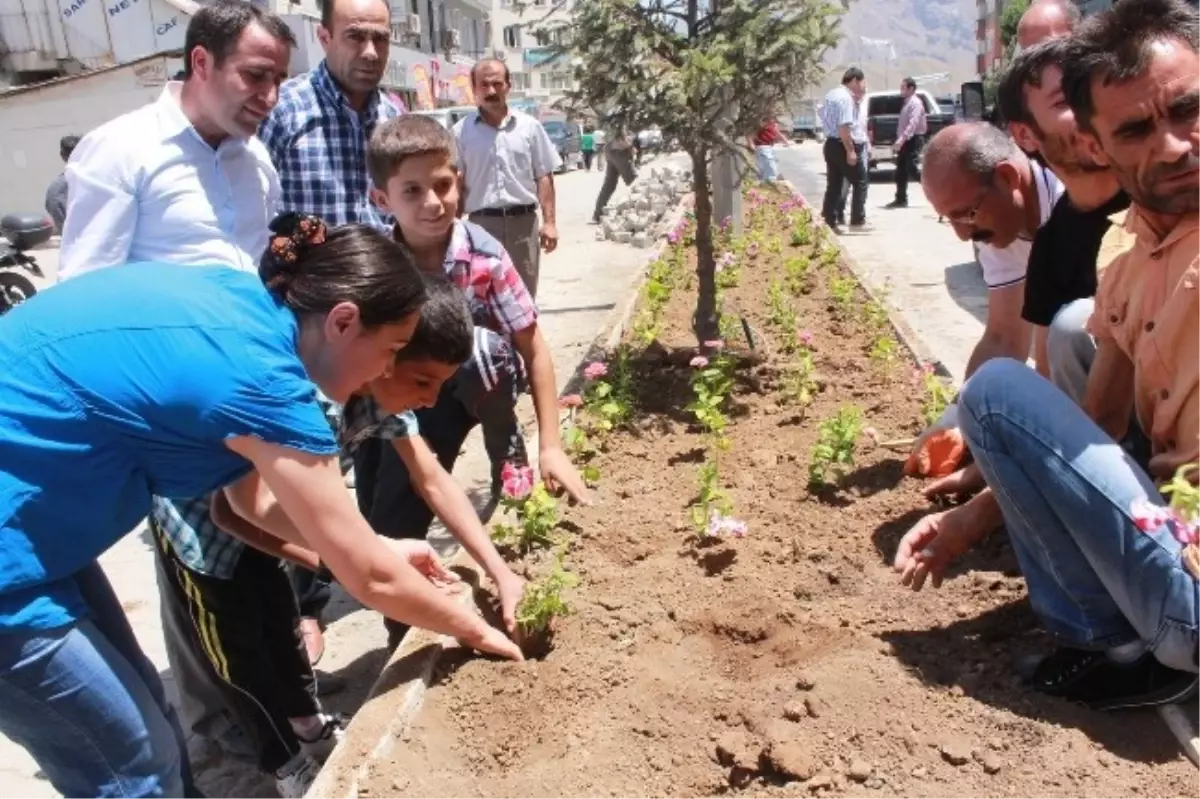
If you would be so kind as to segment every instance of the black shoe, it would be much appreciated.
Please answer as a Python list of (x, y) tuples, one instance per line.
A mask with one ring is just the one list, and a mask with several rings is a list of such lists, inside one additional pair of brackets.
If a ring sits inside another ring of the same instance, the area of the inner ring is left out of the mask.
[(314, 675), (317, 696), (322, 697), (332, 695), (345, 690), (348, 684), (346, 679), (336, 675), (326, 672), (314, 670)]
[(1062, 647), (1044, 658), (1035, 670), (1030, 680), (1034, 689), (1046, 694), (1081, 703), (1095, 710), (1111, 710), (1149, 707), (1180, 702), (1196, 694), (1198, 678), (1196, 674), (1174, 670), (1161, 664), (1150, 652), (1129, 663), (1120, 663), (1109, 658), (1105, 653)]
[(883, 207), (886, 209), (894, 209), (907, 208), (908, 204), (907, 200), (894, 200)]

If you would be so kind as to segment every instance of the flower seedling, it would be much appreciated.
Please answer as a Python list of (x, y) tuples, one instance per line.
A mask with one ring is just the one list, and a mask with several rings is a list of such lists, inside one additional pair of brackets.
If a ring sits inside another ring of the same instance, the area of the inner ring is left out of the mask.
[(584, 371), (584, 376), (589, 382), (584, 391), (584, 406), (594, 421), (595, 428), (603, 432), (608, 432), (625, 423), (632, 417), (633, 405), (633, 391), (632, 372), (627, 348), (621, 347), (613, 360), (611, 374), (607, 363), (598, 361), (588, 365)]
[(834, 417), (822, 422), (819, 429), (818, 440), (812, 451), (809, 473), (809, 487), (818, 487), (826, 483), (830, 474), (840, 481), (849, 467), (853, 466), (855, 447), (863, 427), (861, 411), (854, 406), (844, 406), (838, 410)]
[(1156, 505), (1144, 499), (1133, 501), (1130, 510), (1134, 522), (1142, 532), (1155, 531), (1165, 526), (1174, 538), (1183, 546), (1182, 561), (1185, 567), (1194, 578), (1200, 578), (1200, 489), (1193, 483), (1200, 468), (1195, 464), (1183, 464), (1169, 482), (1160, 487), (1160, 491), (1169, 498), (1169, 505), (1165, 507)]
[(523, 554), (537, 548), (552, 546), (558, 541), (555, 532), (558, 521), (557, 501), (549, 493), (542, 482), (533, 483), (533, 471), (529, 466), (521, 467), (506, 463), (502, 469), (502, 488), (501, 503), (504, 508), (513, 512), (516, 519), (516, 525), (501, 523), (494, 525), (492, 537), (497, 544), (510, 547)]
[(724, 446), (724, 432), (728, 423), (724, 410), (725, 402), (731, 391), (733, 383), (732, 374), (733, 360), (724, 354), (722, 341), (705, 342), (706, 347), (717, 352), (711, 358), (701, 355), (695, 356), (690, 363), (693, 368), (691, 383), (695, 398), (686, 408), (695, 418), (704, 433), (720, 446)]
[(767, 301), (768, 321), (781, 334), (782, 340), (781, 350), (786, 353), (794, 352), (795, 347), (795, 341), (794, 337), (797, 326), (797, 317), (794, 309), (788, 301), (780, 281), (776, 279), (769, 283)]
[(697, 472), (697, 484), (698, 492), (696, 501), (691, 506), (691, 516), (697, 539), (703, 539), (708, 535), (710, 519), (714, 516), (726, 516), (732, 509), (731, 502), (720, 486), (719, 462), (716, 453), (712, 453), (708, 459), (699, 465)]
[(892, 367), (898, 359), (899, 345), (893, 336), (886, 334), (881, 334), (873, 341), (868, 354), (872, 364), (880, 375), (886, 379), (889, 375)]
[[(815, 394), (819, 387), (815, 377), (815, 370), (811, 350), (802, 341), (801, 346), (794, 362), (785, 367), (782, 378), (784, 403), (790, 405), (796, 405), (803, 409), (810, 405)], [(808, 340), (811, 341), (811, 334)]]
[(716, 262), (716, 285), (718, 289), (727, 289), (736, 287), (740, 279), (740, 271), (737, 266), (737, 260), (735, 255), (731, 252), (727, 252)]
[(811, 279), (809, 274), (811, 262), (807, 256), (799, 255), (787, 259), (784, 264), (785, 272), (785, 282), (788, 292), (794, 296), (808, 293), (811, 289)]
[(932, 364), (926, 363), (918, 369), (914, 369), (913, 380), (922, 388), (922, 420), (927, 425), (934, 424), (942, 415), (946, 408), (954, 398), (955, 392), (952, 386), (946, 381), (937, 375)]
[(836, 316), (844, 321), (851, 318), (854, 308), (854, 298), (855, 280), (848, 276), (833, 277), (830, 281), (830, 295), (834, 303)]
[(806, 246), (812, 243), (811, 223), (811, 219), (806, 210), (805, 211), (796, 215), (792, 228), (790, 241), (793, 246)]
[(564, 568), (561, 557), (555, 557), (550, 571), (540, 578), (527, 583), (521, 600), (516, 607), (516, 619), (519, 642), (528, 655), (535, 655), (549, 648), (549, 638), (552, 634), (557, 620), (570, 614), (572, 610), (564, 596), (565, 592), (577, 586), (579, 582), (578, 576)]

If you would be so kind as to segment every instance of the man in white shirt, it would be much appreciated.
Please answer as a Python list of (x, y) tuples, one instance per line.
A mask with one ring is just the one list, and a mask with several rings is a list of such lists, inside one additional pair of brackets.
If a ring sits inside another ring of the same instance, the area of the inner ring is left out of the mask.
[[(158, 101), (114, 119), (91, 132), (76, 146), (66, 170), (69, 193), (67, 217), (61, 244), (59, 281), (87, 272), (135, 261), (160, 261), (197, 265), (220, 264), (252, 272), (257, 269), (279, 201), (281, 185), (266, 149), (254, 133), (278, 100), (278, 87), (286, 77), (295, 35), (279, 17), (240, 0), (220, 0), (203, 6), (192, 19), (186, 32), (184, 81), (168, 83)], [(207, 674), (208, 666), (192, 657), (193, 648), (180, 642), (192, 633), (192, 620), (163, 591), (162, 620), (166, 649), (178, 691), (185, 730), (215, 741), (231, 753), (253, 757), (254, 750), (225, 708), (225, 701)], [(160, 590), (167, 579), (159, 573)]]
[[(553, 175), (562, 164), (560, 156), (542, 125), (532, 117), (508, 107), (507, 98), (511, 85), (508, 67), (497, 59), (485, 59), (476, 63), (471, 70), (475, 96), (479, 99), (478, 111), (463, 118), (454, 127), (460, 173), (464, 181), (463, 208), (472, 222), (481, 226), (503, 244), (531, 296), (536, 297), (539, 272), (540, 251), (552, 252), (557, 245), (555, 189)], [(539, 206), (543, 215), (539, 230), (537, 213)]]
[(66, 170), (69, 201), (61, 248), (59, 280), (68, 279), (84, 272), (133, 261), (160, 261), (195, 264), (218, 263), (245, 270), (256, 270), (279, 199), (279, 180), (265, 147), (254, 136), (258, 126), (278, 101), (278, 86), (286, 76), (294, 35), (283, 21), (246, 3), (218, 3), (214, 12), (194, 17), (187, 30), (184, 81), (168, 83), (158, 101), (115, 119), (88, 133), (75, 149)]
[(1053, 207), (1065, 189), (1052, 172), (1030, 159), (1003, 131), (985, 123), (967, 123), (946, 128), (931, 139), (925, 153), (923, 172), (924, 191), (934, 209), (950, 223), (961, 240), (979, 243), (979, 260), (988, 289), (988, 309), (984, 332), (969, 358), (964, 377), (968, 379), (985, 361), (998, 357), (1010, 357), (1024, 362), (1029, 356), (1032, 328), (1021, 316), (1024, 299), (1024, 280), (1034, 234), (1048, 219)]

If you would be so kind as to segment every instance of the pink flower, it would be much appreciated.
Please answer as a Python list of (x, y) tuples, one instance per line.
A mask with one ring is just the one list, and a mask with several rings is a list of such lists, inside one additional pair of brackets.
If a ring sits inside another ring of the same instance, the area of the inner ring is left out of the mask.
[(716, 537), (722, 535), (728, 535), (734, 538), (744, 538), (748, 532), (748, 525), (743, 521), (722, 514), (714, 510), (710, 516), (707, 528), (707, 536)]
[(587, 380), (594, 381), (607, 375), (607, 366), (602, 362), (597, 361), (590, 364), (586, 367), (583, 374)]
[(1154, 504), (1143, 498), (1135, 500), (1131, 503), (1130, 510), (1134, 523), (1141, 531), (1146, 532), (1156, 530), (1173, 517), (1169, 508)]
[(811, 347), (813, 340), (813, 333), (808, 330), (803, 330), (798, 333), (798, 342), (805, 347)]
[(707, 340), (703, 342), (704, 348), (712, 350), (720, 350), (724, 348), (724, 341), (719, 339), (714, 340)]
[(690, 364), (692, 367), (699, 368), (706, 368), (709, 364), (709, 360), (705, 356), (697, 355), (691, 359)]
[(583, 403), (582, 397), (578, 394), (563, 395), (559, 400), (559, 404), (561, 408), (575, 408), (580, 407)]
[(682, 237), (678, 231), (674, 230), (669, 232), (667, 238), (668, 244), (675, 245), (679, 244)]
[(518, 466), (510, 462), (504, 462), (501, 472), (502, 487), (503, 495), (510, 499), (519, 500), (526, 498), (531, 492), (533, 487), (533, 468), (526, 466)]
[(728, 228), (731, 224), (731, 216), (726, 216), (720, 221), (719, 225), (720, 229), (724, 230)]

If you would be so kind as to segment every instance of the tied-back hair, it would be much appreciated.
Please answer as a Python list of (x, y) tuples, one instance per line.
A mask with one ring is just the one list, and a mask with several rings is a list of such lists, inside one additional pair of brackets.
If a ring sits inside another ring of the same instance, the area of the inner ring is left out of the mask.
[(326, 314), (340, 303), (349, 302), (357, 305), (363, 326), (370, 328), (397, 322), (419, 310), (425, 299), (424, 282), (406, 249), (387, 236), (365, 225), (350, 225), (327, 229), (318, 216), (290, 214), (279, 216), (271, 225), (273, 236), (260, 262), (259, 275), (269, 290), (299, 316)]

